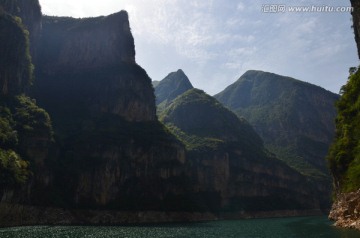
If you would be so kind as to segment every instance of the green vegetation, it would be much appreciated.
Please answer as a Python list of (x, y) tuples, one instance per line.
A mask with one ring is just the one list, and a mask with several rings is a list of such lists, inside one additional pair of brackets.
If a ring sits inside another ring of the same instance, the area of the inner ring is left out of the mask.
[(244, 153), (251, 157), (255, 156), (262, 151), (263, 147), (262, 141), (249, 124), (245, 120), (237, 118), (236, 115), (221, 105), (217, 100), (198, 89), (191, 89), (182, 94), (178, 97), (160, 114), (159, 118), (168, 128), (174, 134), (185, 144), (188, 150), (215, 150), (227, 144), (236, 144), (237, 147), (244, 149)]
[(40, 131), (45, 131), (47, 135), (50, 139), (53, 135), (52, 126), (49, 114), (43, 109), (38, 107), (35, 101), (24, 95), (20, 95), (15, 98), (15, 108), (14, 119), (16, 122), (16, 126), (19, 133), (30, 133), (33, 135), (37, 135)]
[(10, 188), (23, 183), (28, 179), (31, 173), (29, 164), (33, 162), (37, 159), (28, 154), (26, 141), (30, 141), (39, 136), (43, 136), (51, 141), (52, 135), (52, 128), (49, 115), (42, 109), (36, 106), (35, 101), (23, 95), (12, 97), (2, 97), (0, 104), (0, 169), (1, 183), (0, 188)]
[(327, 173), (320, 170), (315, 167), (303, 158), (304, 157), (297, 156), (298, 152), (291, 151), (288, 147), (273, 147), (269, 146), (268, 149), (276, 155), (278, 159), (279, 159), (295, 170), (306, 176), (320, 180), (329, 180), (329, 176)]
[(338, 115), (336, 119), (336, 137), (335, 141), (331, 147), (328, 158), (331, 171), (335, 179), (337, 189), (341, 191), (353, 191), (360, 188), (360, 109), (360, 68), (350, 70), (350, 76), (347, 84), (342, 87), (341, 92), (341, 97), (337, 104)]
[(12, 95), (22, 93), (31, 85), (34, 67), (31, 63), (31, 58), (29, 50), (29, 32), (24, 27), (19, 17), (14, 17), (3, 12), (0, 12), (0, 40), (1, 44), (0, 51), (0, 76), (1, 74), (0, 83), (0, 95)]
[(181, 69), (177, 70), (179, 71), (173, 72), (168, 75), (162, 80), (155, 85), (156, 105), (160, 104), (165, 101), (169, 103), (177, 97), (188, 90), (192, 89), (193, 87), (188, 78)]
[(166, 126), (169, 131), (173, 134), (185, 145), (187, 150), (190, 151), (200, 151), (209, 150), (214, 151), (218, 149), (219, 149), (219, 147), (225, 143), (224, 141), (219, 139), (213, 138), (202, 137), (190, 134), (187, 134), (171, 123), (167, 123)]
[(26, 161), (22, 160), (20, 156), (15, 152), (11, 150), (4, 150), (0, 148), (0, 189), (7, 188), (11, 188), (17, 185), (22, 184), (26, 182), (30, 174), (30, 172), (28, 168), (29, 163)]
[(245, 117), (254, 128), (264, 141), (266, 147), (280, 159), (301, 173), (312, 178), (321, 179), (327, 178), (329, 180), (328, 170), (325, 158), (330, 144), (334, 135), (334, 120), (336, 113), (334, 105), (338, 95), (334, 94), (314, 85), (291, 78), (265, 72), (252, 70), (247, 72), (236, 82), (228, 87), (224, 91), (214, 96), (222, 103), (233, 111), (240, 117)]
[[(21, 184), (25, 183), (31, 174), (30, 164), (37, 159), (28, 153), (28, 143), (38, 136), (46, 136), (50, 139), (52, 135), (52, 129), (49, 115), (42, 109), (36, 106), (35, 102), (23, 94), (32, 83), (34, 67), (31, 62), (31, 58), (29, 50), (29, 33), (25, 28), (20, 17), (10, 15), (0, 10), (0, 90), (0, 184), (0, 190), (13, 188)], [(19, 13), (18, 1), (7, 1), (1, 0), (0, 4), (8, 11), (15, 14)]]

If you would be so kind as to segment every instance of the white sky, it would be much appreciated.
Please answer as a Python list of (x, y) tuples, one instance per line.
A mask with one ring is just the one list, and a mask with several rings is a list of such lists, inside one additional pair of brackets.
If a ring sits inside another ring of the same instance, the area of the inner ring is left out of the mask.
[[(93, 0), (40, 0), (43, 13), (47, 15), (83, 17), (106, 15), (122, 10), (127, 10), (129, 14), (130, 25), (135, 39), (136, 55), (136, 60), (148, 73), (152, 80), (161, 80), (169, 73), (180, 68), (184, 70), (194, 86), (204, 90), (212, 95), (221, 91), (227, 86), (235, 81), (247, 70), (254, 69), (272, 72), (309, 82), (323, 87), (338, 94), (341, 86), (346, 83), (349, 67), (359, 66), (353, 32), (350, 12), (305, 12), (299, 13), (289, 12), (288, 7), (295, 6), (350, 6), (350, 0), (290, 0), (286, 1), (274, 0)], [(277, 4), (286, 2), (286, 11), (282, 13), (263, 13), (262, 8), (268, 9), (266, 4)]]

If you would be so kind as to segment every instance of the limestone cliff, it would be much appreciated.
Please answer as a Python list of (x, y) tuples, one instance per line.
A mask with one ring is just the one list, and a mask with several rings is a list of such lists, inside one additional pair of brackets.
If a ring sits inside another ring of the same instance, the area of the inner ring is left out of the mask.
[(130, 31), (127, 13), (123, 11), (106, 17), (83, 19), (44, 17), (42, 36), (40, 43), (38, 60), (36, 61), (38, 81), (35, 92), (37, 97), (44, 105), (51, 100), (52, 105), (47, 106), (50, 110), (55, 104), (65, 110), (71, 110), (72, 105), (82, 105), (82, 108), (76, 108), (77, 114), (80, 110), (95, 113), (110, 113), (118, 115), (130, 121), (152, 121), (156, 120), (154, 97), (151, 81), (144, 70), (135, 63), (134, 41)]
[[(33, 71), (33, 67), (29, 50), (29, 33), (23, 23), (29, 23), (31, 26), (31, 22), (23, 21), (16, 15), (11, 14), (19, 14), (26, 20), (27, 14), (20, 14), (24, 9), (25, 1), (1, 1), (0, 22), (0, 85), (1, 89), (0, 96), (0, 170), (1, 177), (0, 188), (0, 197), (2, 202), (6, 201), (17, 202), (29, 202), (32, 198), (34, 189), (42, 186), (47, 183), (48, 169), (46, 165), (52, 144), (52, 126), (50, 118), (47, 112), (37, 106), (35, 101), (24, 94), (32, 83)], [(32, 4), (26, 5), (30, 12), (38, 7), (38, 2), (32, 1)], [(6, 12), (7, 8), (10, 12)]]
[(66, 71), (79, 71), (83, 70), (116, 65), (123, 62), (135, 64), (135, 53), (134, 40), (132, 36), (129, 24), (127, 12), (123, 11), (104, 17), (89, 18), (77, 19), (65, 17), (43, 17), (43, 24), (42, 37), (40, 42), (41, 46), (39, 50), (40, 55), (39, 60), (39, 65), (48, 73), (56, 73)]
[[(360, 171), (359, 148), (360, 128), (359, 124), (360, 116), (359, 110), (360, 108), (358, 103), (360, 100), (359, 94), (360, 90), (360, 72), (359, 68), (350, 68), (350, 75), (346, 84), (341, 89), (342, 93), (337, 105), (338, 115), (336, 119), (336, 137), (330, 149), (328, 157), (330, 168), (333, 176), (334, 182), (335, 197), (329, 218), (335, 221), (337, 226), (351, 228), (360, 229), (360, 206)], [(359, 55), (360, 58), (360, 1), (351, 0), (353, 10), (352, 14), (353, 18), (353, 27)]]
[[(122, 11), (105, 17), (79, 19), (56, 17), (44, 17), (42, 33), (39, 46), (34, 94), (40, 105), (48, 110), (53, 119), (55, 135), (60, 145), (57, 158), (53, 165), (54, 179), (47, 195), (40, 200), (42, 204), (89, 209), (93, 208), (131, 210), (182, 210), (186, 209), (180, 200), (186, 190), (183, 166), (185, 162), (185, 147), (157, 121), (154, 93), (149, 76), (135, 61), (134, 40), (131, 33), (127, 13)], [(63, 182), (69, 186), (63, 187)]]

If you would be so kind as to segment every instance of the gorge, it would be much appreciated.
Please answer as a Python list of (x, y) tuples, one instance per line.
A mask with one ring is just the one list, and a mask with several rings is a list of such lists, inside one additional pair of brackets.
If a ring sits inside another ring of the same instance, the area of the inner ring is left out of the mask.
[[(317, 144), (320, 149), (309, 150), (308, 147), (295, 147), (295, 159), (268, 148), (270, 142), (277, 138), (291, 141), (284, 135), (273, 135), (267, 138), (260, 122), (251, 120), (250, 111), (233, 108), (221, 94), (212, 97), (200, 90), (194, 88), (182, 69), (172, 73), (153, 87), (147, 72), (135, 62), (135, 47), (127, 12), (123, 11), (107, 16), (77, 19), (68, 17), (42, 16), (39, 1), (19, 0), (0, 0), (0, 42), (7, 42), (0, 47), (1, 119), (0, 156), (1, 160), (0, 211), (0, 226), (47, 224), (113, 224), (211, 220), (226, 218), (238, 218), (321, 214), (329, 209), (330, 192), (329, 179), (323, 157), (333, 135), (331, 120), (336, 115), (331, 105), (338, 97), (319, 88), (292, 80), (285, 81), (294, 84), (296, 99), (308, 99), (308, 94), (317, 95), (313, 100), (324, 106), (313, 109), (316, 113), (309, 119), (296, 114), (292, 115), (305, 124), (310, 120), (320, 122), (309, 129), (300, 144)], [(241, 78), (254, 77), (253, 82), (257, 83), (260, 76), (275, 77), (271, 74), (258, 71), (249, 71)], [(249, 105), (251, 100), (242, 91), (237, 93), (243, 96), (237, 102)], [(296, 161), (306, 165), (305, 169), (296, 167)], [(266, 97), (265, 92), (259, 92), (256, 98)], [(312, 155), (300, 154), (305, 149)], [(280, 75), (271, 81), (283, 80)], [(297, 90), (296, 85), (305, 86)]]

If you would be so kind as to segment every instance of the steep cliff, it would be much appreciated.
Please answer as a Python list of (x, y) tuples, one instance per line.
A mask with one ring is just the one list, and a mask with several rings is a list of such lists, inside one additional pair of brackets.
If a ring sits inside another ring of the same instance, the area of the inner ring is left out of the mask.
[[(54, 181), (46, 195), (38, 202), (45, 204), (73, 208), (91, 209), (95, 208), (129, 210), (187, 210), (182, 200), (186, 190), (186, 179), (184, 175), (185, 152), (184, 146), (157, 121), (154, 92), (150, 79), (146, 73), (135, 61), (134, 40), (131, 33), (127, 13), (123, 11), (104, 17), (80, 19), (57, 17), (44, 17), (42, 35), (39, 46), (36, 75), (38, 79), (33, 92), (39, 104), (48, 110), (53, 119), (55, 136), (60, 146), (57, 159), (53, 164), (54, 174)], [(69, 186), (63, 187), (64, 182)]]
[[(46, 165), (52, 143), (52, 127), (50, 118), (46, 111), (38, 107), (34, 100), (24, 95), (32, 81), (33, 67), (29, 50), (29, 33), (18, 16), (10, 14), (4, 11), (8, 6), (2, 1), (0, 5), (3, 9), (0, 13), (0, 85), (1, 89), (0, 96), (0, 172), (1, 179), (0, 186), (0, 197), (2, 202), (29, 202), (33, 197), (33, 189), (43, 186), (46, 182), (46, 178), (48, 171)], [(17, 11), (23, 10), (21, 5), (16, 7)], [(5, 3), (17, 3), (14, 1), (5, 1)]]
[[(38, 81), (35, 92), (37, 99), (51, 110), (56, 105), (56, 112), (63, 114), (74, 113), (79, 114), (85, 111), (95, 113), (99, 112), (116, 114), (130, 121), (156, 121), (154, 95), (150, 80), (145, 71), (134, 62), (135, 56), (134, 41), (130, 31), (127, 13), (123, 11), (106, 17), (82, 19), (48, 17), (44, 17), (42, 36), (40, 43), (38, 60), (36, 60)], [(72, 112), (72, 106), (76, 107)]]
[(238, 118), (213, 98), (207, 95), (202, 91), (195, 89), (191, 89), (176, 98), (163, 112), (160, 118), (175, 135), (187, 146), (189, 171), (192, 171), (193, 180), (196, 181), (193, 185), (194, 192), (200, 194), (206, 194), (208, 206), (226, 213), (233, 213), (240, 212), (247, 213), (257, 211), (296, 209), (320, 209), (320, 201), (315, 198), (312, 184), (307, 182), (303, 176), (266, 152), (261, 139), (246, 121)]
[[(328, 157), (330, 167), (334, 182), (335, 197), (329, 218), (335, 221), (337, 226), (343, 227), (360, 229), (360, 218), (359, 214), (360, 194), (360, 155), (359, 151), (360, 139), (360, 129), (359, 125), (360, 115), (359, 111), (360, 109), (360, 68), (350, 68), (350, 75), (346, 84), (341, 88), (341, 96), (336, 106), (338, 113), (336, 120), (336, 137), (330, 149)], [(351, 0), (352, 7), (354, 9), (352, 13), (355, 38), (357, 45), (359, 57), (360, 57), (360, 1)]]
[(360, 110), (360, 99), (359, 95), (360, 89), (360, 71), (358, 68), (356, 72), (352, 72), (346, 85), (342, 87), (342, 93), (341, 97), (337, 103), (338, 115), (336, 119), (336, 137), (331, 147), (328, 157), (330, 168), (333, 176), (335, 193), (336, 198), (329, 217), (337, 222), (336, 224), (343, 227), (351, 227), (360, 229), (359, 205), (360, 195), (359, 191), (360, 185), (360, 161), (359, 157), (360, 129), (359, 123), (360, 117), (359, 108)]
[(40, 42), (41, 46), (39, 50), (39, 61), (37, 62), (45, 72), (54, 74), (65, 71), (69, 72), (80, 71), (96, 68), (113, 66), (122, 63), (126, 63), (135, 64), (135, 47), (129, 24), (127, 12), (123, 11), (104, 17), (76, 19), (68, 17), (43, 17), (43, 22), (42, 37)]

